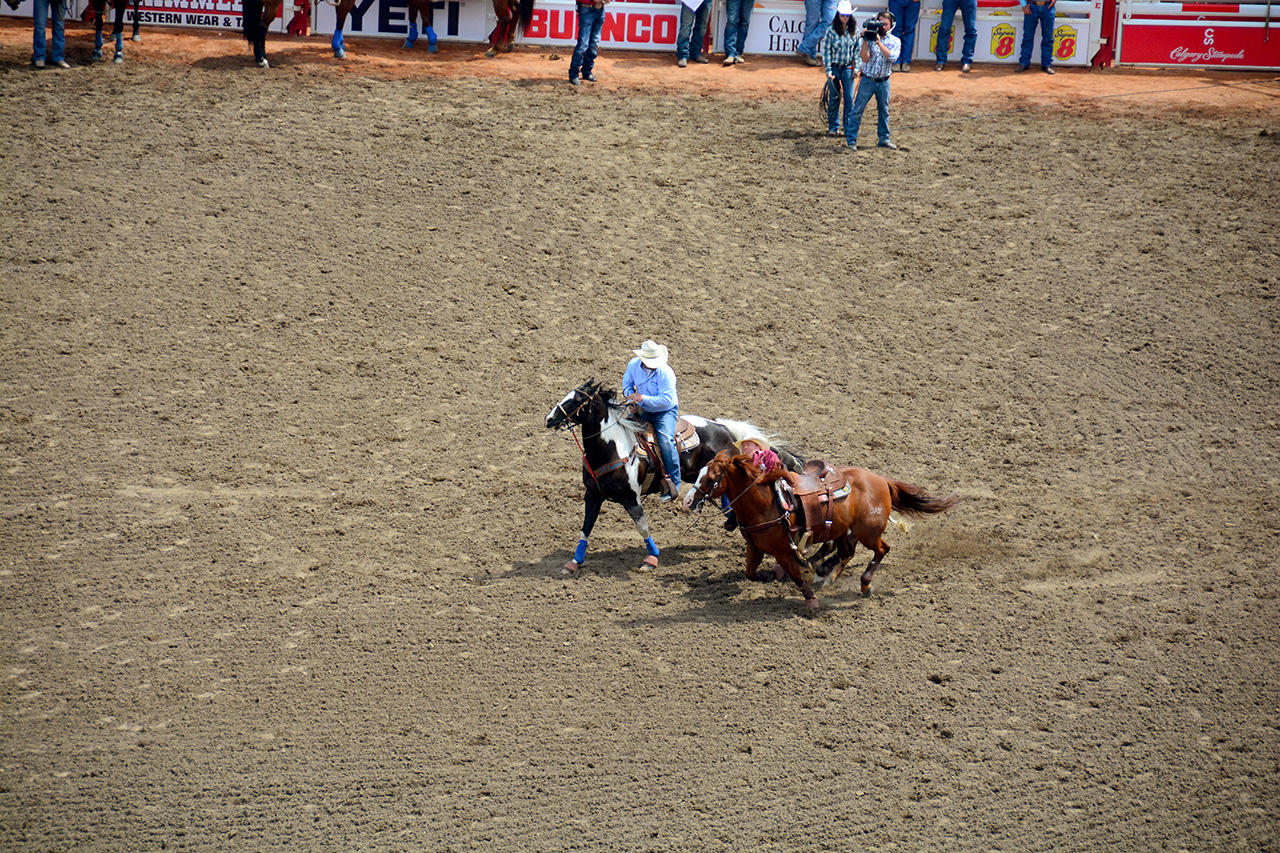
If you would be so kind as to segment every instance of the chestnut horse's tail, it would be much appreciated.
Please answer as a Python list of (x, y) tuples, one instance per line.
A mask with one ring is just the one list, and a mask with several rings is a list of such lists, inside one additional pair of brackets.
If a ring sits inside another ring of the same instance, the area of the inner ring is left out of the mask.
[(257, 36), (262, 26), (263, 0), (243, 0), (242, 5), (242, 30), (244, 38), (252, 45), (256, 44)]
[(955, 493), (941, 498), (929, 495), (918, 487), (897, 481), (887, 480), (891, 495), (892, 508), (906, 513), (927, 514), (939, 513), (951, 508), (960, 500), (959, 494)]
[(518, 23), (518, 32), (522, 34), (526, 31), (532, 20), (535, 0), (519, 0)]

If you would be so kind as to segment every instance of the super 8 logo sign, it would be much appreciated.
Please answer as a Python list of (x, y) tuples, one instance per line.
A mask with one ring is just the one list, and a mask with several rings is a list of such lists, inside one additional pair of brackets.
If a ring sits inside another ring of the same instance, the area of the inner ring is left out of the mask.
[(1009, 59), (1014, 53), (1016, 30), (1010, 24), (1002, 23), (992, 29), (991, 52), (994, 57), (1000, 59)]
[(1061, 61), (1069, 60), (1076, 55), (1078, 36), (1076, 28), (1063, 23), (1054, 30), (1054, 57)]
[[(932, 24), (930, 31), (930, 51), (936, 54), (938, 41), (938, 35), (940, 28), (940, 22)], [(947, 47), (947, 53), (950, 53), (954, 46), (956, 31), (957, 27), (953, 27)]]

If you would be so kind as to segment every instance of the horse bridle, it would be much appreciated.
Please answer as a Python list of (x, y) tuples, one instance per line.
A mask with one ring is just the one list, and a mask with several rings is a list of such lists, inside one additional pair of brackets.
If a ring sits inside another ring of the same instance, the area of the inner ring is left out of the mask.
[[(735, 497), (727, 499), (731, 510), (734, 503), (747, 493), (748, 490), (758, 484), (767, 472), (762, 470), (760, 474), (751, 482), (746, 485)], [(692, 493), (696, 495), (701, 494), (704, 500), (709, 499), (712, 493), (723, 478), (723, 474), (721, 478), (717, 479), (709, 491), (703, 492), (700, 486), (695, 485)]]

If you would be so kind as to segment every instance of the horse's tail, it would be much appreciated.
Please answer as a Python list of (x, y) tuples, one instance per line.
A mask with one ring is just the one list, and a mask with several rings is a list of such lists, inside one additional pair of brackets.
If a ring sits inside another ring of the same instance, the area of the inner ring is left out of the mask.
[(243, 0), (242, 4), (243, 22), (243, 37), (251, 44), (255, 44), (258, 32), (262, 25), (263, 0)]
[(899, 481), (887, 480), (891, 495), (892, 508), (906, 513), (925, 514), (939, 513), (951, 508), (961, 499), (957, 492), (941, 498), (929, 495), (919, 488)]
[(526, 31), (532, 20), (535, 0), (520, 0), (519, 4), (517, 33), (523, 34)]

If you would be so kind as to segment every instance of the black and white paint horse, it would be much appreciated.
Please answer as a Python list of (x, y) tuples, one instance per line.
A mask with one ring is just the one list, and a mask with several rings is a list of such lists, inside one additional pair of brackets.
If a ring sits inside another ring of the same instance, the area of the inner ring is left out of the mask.
[[(632, 417), (630, 405), (618, 401), (615, 391), (592, 379), (567, 394), (545, 417), (548, 429), (580, 428), (583, 453), (584, 517), (581, 536), (572, 559), (564, 565), (564, 574), (575, 572), (584, 563), (589, 537), (605, 500), (621, 504), (631, 516), (649, 554), (639, 568), (647, 571), (658, 565), (659, 549), (651, 536), (649, 523), (641, 504), (642, 495), (660, 493), (661, 482), (641, 444), (647, 424)], [(682, 481), (693, 482), (708, 462), (719, 452), (746, 438), (764, 438), (760, 429), (746, 422), (685, 415), (680, 418), (693, 427), (696, 438), (683, 447), (678, 443)], [(804, 461), (788, 450), (774, 447), (785, 465), (797, 471)]]

